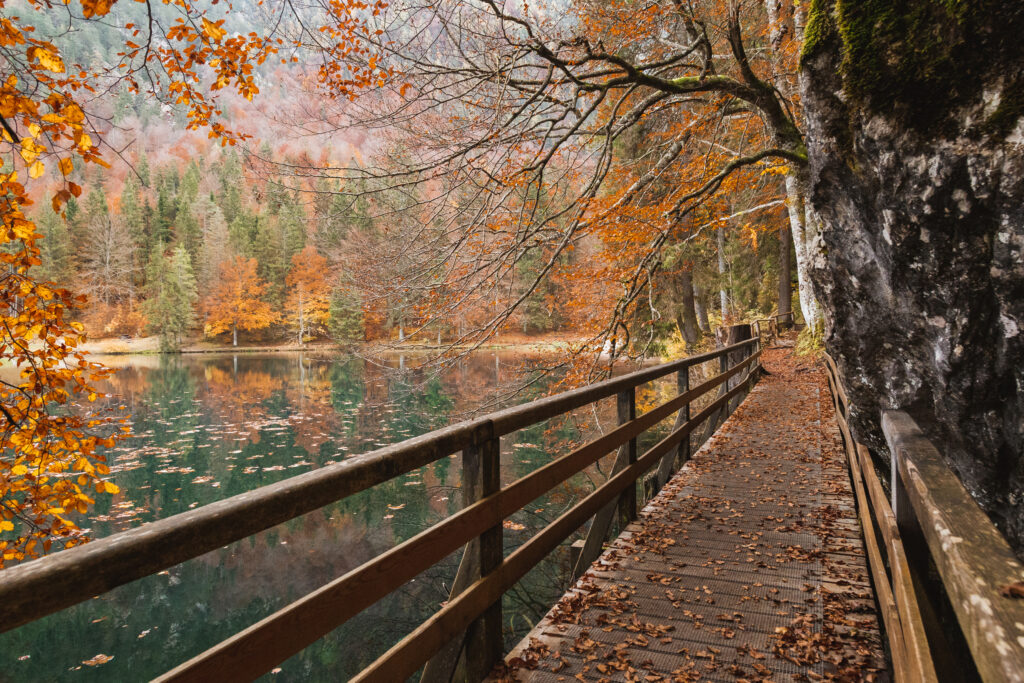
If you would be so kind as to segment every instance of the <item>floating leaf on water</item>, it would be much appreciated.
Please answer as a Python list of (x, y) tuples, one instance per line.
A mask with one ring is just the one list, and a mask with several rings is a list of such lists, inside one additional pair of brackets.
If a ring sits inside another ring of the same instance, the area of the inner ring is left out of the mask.
[(92, 667), (104, 664), (110, 661), (115, 657), (111, 656), (101, 653), (96, 655), (88, 660), (84, 660), (82, 663), (88, 666)]

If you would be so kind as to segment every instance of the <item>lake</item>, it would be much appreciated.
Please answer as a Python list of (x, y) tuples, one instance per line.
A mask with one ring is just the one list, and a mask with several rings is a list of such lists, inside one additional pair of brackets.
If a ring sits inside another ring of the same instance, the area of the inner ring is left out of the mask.
[[(545, 378), (510, 399), (508, 390), (549, 359), (478, 351), (440, 373), (422, 368), (414, 355), (372, 360), (348, 356), (281, 353), (97, 357), (120, 369), (106, 388), (128, 407), (134, 436), (107, 453), (118, 495), (101, 497), (82, 526), (101, 537), (284, 479), (496, 408), (541, 396), (553, 380)], [(461, 458), (456, 454), (342, 501), (0, 636), (0, 681), (130, 681), (151, 679), (459, 510)], [(268, 680), (341, 681), (359, 671), (438, 609), (446, 598), (461, 554), (455, 554), (280, 666)], [(615, 424), (613, 398), (596, 405), (502, 438), (502, 481), (511, 482)], [(568, 542), (520, 582), (504, 599), (504, 628), (507, 648), (524, 635), (568, 586)], [(505, 521), (506, 555), (603, 481), (612, 459), (607, 457)], [(665, 380), (638, 394), (640, 406), (666, 398), (674, 383)]]

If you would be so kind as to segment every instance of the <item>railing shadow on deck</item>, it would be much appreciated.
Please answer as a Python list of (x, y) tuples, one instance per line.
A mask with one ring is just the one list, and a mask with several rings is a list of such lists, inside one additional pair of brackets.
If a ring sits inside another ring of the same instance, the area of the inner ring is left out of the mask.
[[(756, 337), (710, 352), (642, 370), (464, 422), (9, 569), (0, 572), (0, 631), (7, 631), (310, 512), (460, 451), (462, 455), (464, 507), (444, 520), (281, 609), (161, 676), (158, 681), (249, 680), (264, 674), (460, 548), (466, 547), (448, 603), (352, 680), (393, 682), (407, 679), (423, 667), (425, 680), (451, 680), (456, 667), (463, 679), (481, 680), (502, 657), (501, 596), (560, 544), (592, 520), (575, 568), (577, 574), (599, 555), (616, 516), (624, 523), (637, 517), (636, 484), (650, 470), (655, 491), (690, 457), (691, 435), (705, 422), (708, 437), (758, 379), (764, 330), (759, 323)], [(529, 426), (614, 395), (617, 401), (619, 426), (504, 487), (499, 481), (500, 438)], [(503, 519), (617, 449), (613, 470), (605, 482), (505, 558), (502, 545)], [(636, 415), (636, 387), (676, 373), (678, 396), (640, 415)], [(643, 454), (637, 454), (637, 437), (676, 414), (672, 432)], [(691, 389), (690, 367), (718, 359), (721, 372)], [(716, 389), (714, 400), (695, 415), (689, 415), (692, 401)]]
[(1021, 683), (1024, 679), (1024, 601), (1004, 595), (1007, 586), (1024, 581), (1024, 569), (1004, 537), (984, 513), (910, 415), (898, 410), (882, 411), (881, 425), (891, 453), (890, 482), (886, 492), (868, 449), (852, 437), (849, 425), (850, 403), (833, 358), (825, 355), (831, 393), (847, 459), (876, 595), (886, 631), (896, 682), (971, 681)]

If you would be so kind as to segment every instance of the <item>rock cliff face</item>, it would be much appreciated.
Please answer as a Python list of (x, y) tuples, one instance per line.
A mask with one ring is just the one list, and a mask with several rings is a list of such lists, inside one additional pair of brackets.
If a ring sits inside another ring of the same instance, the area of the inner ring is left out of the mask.
[(827, 346), (838, 362), (855, 405), (854, 427), (858, 437), (879, 453), (885, 450), (879, 427), (880, 409), (902, 407), (917, 417), (964, 482), (1020, 552), (1024, 548), (1024, 3), (976, 1), (815, 0), (811, 6), (802, 63), (802, 87), (810, 168), (807, 180), (812, 212), (819, 223), (824, 253), (813, 276), (826, 316)]

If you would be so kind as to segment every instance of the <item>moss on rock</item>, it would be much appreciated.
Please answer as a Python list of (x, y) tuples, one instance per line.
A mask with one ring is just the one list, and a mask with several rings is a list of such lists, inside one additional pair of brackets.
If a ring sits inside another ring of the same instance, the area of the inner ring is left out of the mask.
[[(801, 58), (806, 60), (837, 34), (841, 45), (841, 66), (844, 88), (852, 103), (868, 110), (892, 114), (917, 130), (928, 130), (951, 123), (950, 114), (963, 105), (978, 102), (994, 73), (1019, 81), (1024, 67), (1024, 4), (999, 0), (812, 0)], [(980, 132), (1004, 134), (1016, 124), (1006, 122), (1014, 112), (1012, 103), (1020, 98), (1009, 97), (997, 121)]]
[(801, 62), (811, 57), (835, 35), (835, 27), (832, 17), (830, 3), (826, 0), (812, 0), (808, 12), (801, 50)]

